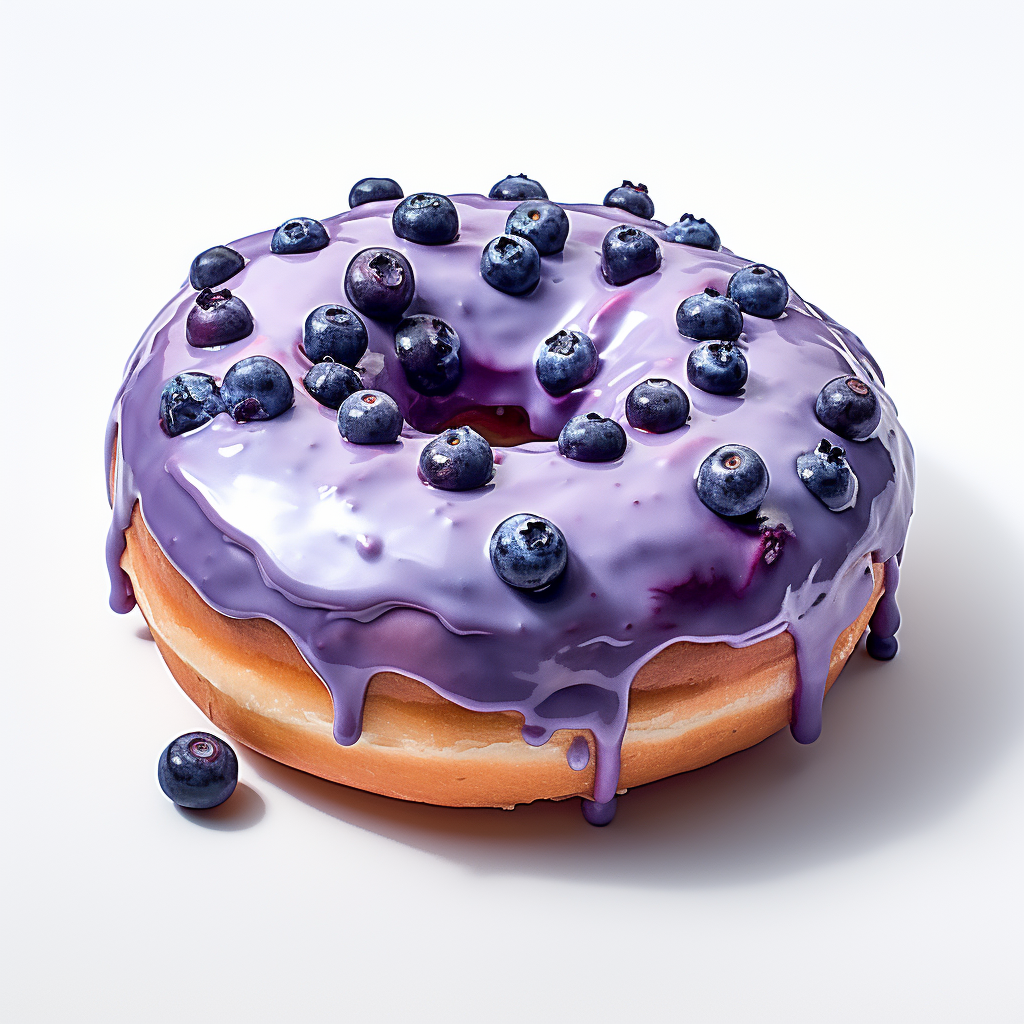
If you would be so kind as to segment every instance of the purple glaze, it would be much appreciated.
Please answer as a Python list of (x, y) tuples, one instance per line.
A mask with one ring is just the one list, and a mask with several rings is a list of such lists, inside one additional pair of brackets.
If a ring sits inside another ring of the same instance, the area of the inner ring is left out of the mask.
[(574, 771), (580, 771), (585, 769), (589, 765), (590, 759), (590, 750), (589, 745), (585, 737), (581, 735), (577, 735), (571, 743), (567, 751), (567, 762)]
[[(563, 252), (543, 259), (541, 282), (529, 296), (506, 296), (479, 278), (479, 252), (502, 228), (515, 203), (459, 195), (460, 236), (450, 245), (430, 249), (395, 237), (390, 225), (394, 202), (371, 203), (325, 221), (331, 244), (301, 258), (270, 254), (270, 230), (231, 244), (248, 261), (232, 283), (256, 319), (251, 337), (218, 350), (188, 347), (183, 328), (194, 294), (183, 288), (150, 326), (129, 361), (107, 433), (108, 465), (115, 436), (119, 455), (107, 556), (115, 611), (129, 611), (135, 600), (119, 562), (134, 503), (168, 558), (213, 608), (234, 618), (266, 617), (283, 627), (332, 694), (338, 743), (356, 743), (368, 680), (380, 670), (403, 672), (467, 709), (520, 711), (527, 743), (541, 744), (559, 729), (589, 730), (596, 744), (595, 815), (604, 817), (615, 798), (630, 684), (637, 670), (660, 650), (680, 640), (747, 645), (789, 629), (795, 640), (799, 673), (792, 732), (804, 743), (818, 736), (830, 652), (840, 633), (857, 618), (872, 590), (871, 563), (890, 560), (904, 545), (913, 498), (913, 455), (877, 368), (859, 339), (792, 292), (786, 311), (775, 321), (748, 316), (739, 342), (751, 366), (744, 397), (710, 395), (687, 387), (685, 361), (696, 343), (677, 334), (674, 311), (683, 298), (710, 286), (724, 293), (731, 273), (750, 262), (729, 253), (667, 245), (659, 271), (618, 288), (605, 282), (600, 269), (601, 240), (614, 223), (652, 223), (603, 206), (567, 206), (571, 231)], [(189, 434), (169, 439), (158, 425), (162, 383), (186, 369), (218, 377), (241, 357), (260, 353), (278, 360), (298, 382), (311, 364), (301, 350), (302, 324), (310, 310), (325, 303), (347, 304), (342, 284), (352, 256), (374, 245), (397, 249), (415, 268), (416, 293), (407, 312), (442, 316), (462, 338), (463, 377), (452, 395), (428, 398), (411, 391), (395, 355), (391, 327), (366, 318), (370, 346), (359, 367), (366, 386), (391, 393), (408, 423), (400, 440), (389, 446), (353, 446), (340, 439), (334, 419), (298, 388), (294, 407), (273, 421), (238, 424), (224, 416)], [(605, 464), (573, 463), (559, 456), (554, 440), (497, 449), (494, 483), (471, 492), (445, 492), (423, 485), (415, 469), (428, 433), (473, 406), (525, 408), (534, 433), (553, 439), (576, 412), (593, 411), (620, 421), (629, 441), (623, 459)], [(566, 579), (553, 595), (533, 597), (506, 587), (490, 568), (487, 543), (496, 524), (521, 511), (547, 517), (564, 532), (570, 549)], [(747, 444), (761, 454), (771, 474), (763, 530), (718, 519), (697, 498), (693, 478), (704, 456), (723, 443)], [(882, 420), (872, 439), (850, 444), (820, 426), (813, 407), (823, 383), (852, 371), (878, 386)], [(601, 353), (600, 371), (584, 389), (553, 399), (538, 383), (533, 365), (537, 346), (561, 328), (585, 331)], [(833, 514), (809, 492), (795, 473), (795, 460), (823, 436), (846, 448), (861, 487), (853, 508)], [(689, 425), (668, 434), (651, 435), (628, 426), (623, 405), (632, 386), (651, 375), (671, 379), (687, 390), (693, 405)]]

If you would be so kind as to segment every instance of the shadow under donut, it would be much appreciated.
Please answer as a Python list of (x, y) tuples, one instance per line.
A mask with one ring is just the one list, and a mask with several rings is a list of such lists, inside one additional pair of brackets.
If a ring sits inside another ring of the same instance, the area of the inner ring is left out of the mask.
[(1022, 565), (1019, 550), (997, 548), (1002, 532), (959, 481), (939, 466), (925, 460), (899, 594), (903, 618), (900, 655), (891, 663), (874, 662), (859, 645), (825, 704), (823, 737), (810, 747), (799, 746), (785, 730), (752, 748), (698, 770), (635, 789), (619, 800), (618, 818), (610, 828), (597, 830), (584, 822), (577, 800), (523, 806), (514, 811), (441, 808), (407, 803), (353, 790), (295, 771), (247, 750), (242, 754), (263, 778), (335, 818), (483, 872), (497, 872), (663, 888), (693, 888), (776, 877), (859, 854), (897, 840), (952, 812), (1021, 740), (1024, 703), (1014, 642)]

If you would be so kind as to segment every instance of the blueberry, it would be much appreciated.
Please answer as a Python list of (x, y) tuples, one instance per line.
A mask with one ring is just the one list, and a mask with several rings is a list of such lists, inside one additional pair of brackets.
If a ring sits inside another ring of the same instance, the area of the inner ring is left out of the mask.
[(626, 420), (635, 428), (658, 434), (670, 432), (684, 425), (689, 415), (690, 405), (688, 397), (678, 385), (666, 379), (652, 378), (638, 384), (630, 391), (625, 404)]
[(667, 240), (674, 243), (684, 244), (705, 249), (717, 251), (721, 249), (721, 239), (716, 229), (703, 218), (697, 218), (689, 213), (684, 213), (679, 220), (665, 229), (664, 235)]
[(539, 382), (549, 394), (561, 397), (591, 381), (599, 368), (599, 355), (590, 337), (579, 331), (559, 330), (556, 334), (546, 340), (541, 347), (536, 360), (536, 371)]
[(317, 363), (304, 374), (303, 383), (306, 390), (318, 403), (328, 408), (337, 409), (346, 398), (363, 388), (362, 382), (358, 374), (348, 366), (331, 361)]
[(192, 287), (197, 290), (213, 288), (229, 279), (243, 269), (245, 261), (241, 254), (226, 246), (215, 246), (197, 255), (191, 264), (189, 279)]
[(186, 319), (186, 339), (191, 346), (201, 348), (224, 345), (247, 337), (254, 329), (253, 317), (245, 303), (226, 289), (215, 292), (205, 288), (197, 296), (195, 302)]
[(710, 510), (723, 517), (736, 517), (748, 515), (760, 507), (768, 488), (769, 478), (767, 469), (761, 457), (750, 448), (740, 445), (725, 445), (712, 452), (701, 464), (696, 481), (696, 487), (699, 498)]
[(487, 483), (493, 475), (494, 469), (493, 454), (488, 442), (479, 434), (467, 425), (443, 431), (429, 442), (422, 451), (419, 462), (421, 475), (433, 486), (446, 490), (455, 491), (471, 490)]
[(523, 174), (510, 175), (493, 185), (489, 192), (489, 198), (508, 201), (517, 201), (531, 199), (548, 199), (547, 193), (541, 184)]
[(398, 320), (412, 301), (415, 289), (415, 282), (412, 267), (403, 255), (389, 248), (370, 248), (360, 251), (350, 262), (345, 275), (345, 290), (350, 300), (357, 309), (370, 317), (386, 320)]
[(304, 217), (298, 217), (286, 221), (276, 229), (271, 242), (271, 252), (277, 254), (297, 254), (313, 252), (325, 248), (329, 243), (329, 237), (323, 225), (315, 219)]
[(194, 732), (182, 735), (170, 743), (161, 754), (158, 764), (158, 781), (163, 792), (178, 806), (194, 809), (207, 809), (217, 806), (229, 798), (237, 785), (238, 763), (234, 750), (223, 740), (205, 732)]
[(379, 178), (369, 177), (361, 179), (355, 183), (350, 191), (348, 199), (350, 208), (355, 208), (367, 203), (388, 200), (401, 199), (404, 194), (398, 183), (390, 178)]
[(460, 339), (452, 327), (441, 319), (425, 314), (418, 314), (402, 320), (395, 329), (395, 351), (410, 386), (421, 395), (448, 395), (455, 387), (461, 377)]
[(540, 256), (535, 246), (525, 238), (504, 235), (491, 240), (484, 248), (481, 259), (480, 272), (486, 282), (496, 289), (511, 295), (520, 295), (535, 287), (540, 278)]
[(287, 372), (282, 365), (267, 356), (255, 355), (238, 360), (226, 373), (221, 388), (221, 393), (228, 411), (237, 422), (272, 419), (289, 409), (293, 402), (293, 385)]
[(392, 216), (393, 231), (400, 237), (423, 245), (438, 245), (451, 242), (457, 237), (459, 230), (459, 218), (454, 204), (446, 196), (430, 193), (418, 193), (405, 198), (395, 209)]
[(748, 365), (744, 354), (729, 341), (714, 341), (701, 343), (690, 353), (687, 362), (687, 375), (690, 382), (699, 389), (712, 394), (733, 395), (740, 391), (745, 385), (748, 374)]
[(564, 210), (556, 204), (542, 200), (529, 200), (518, 205), (510, 214), (506, 222), (506, 234), (528, 239), (535, 247), (541, 256), (548, 256), (562, 251), (569, 232), (569, 220)]
[(733, 274), (729, 281), (727, 292), (729, 297), (733, 299), (744, 313), (759, 317), (773, 319), (781, 315), (787, 305), (789, 294), (788, 284), (782, 274), (772, 268), (762, 265), (753, 265), (744, 268)]
[(356, 313), (344, 306), (329, 304), (318, 307), (307, 316), (303, 330), (303, 348), (308, 358), (317, 363), (329, 357), (336, 362), (354, 367), (366, 351), (368, 340), (365, 325)]
[(723, 296), (714, 288), (706, 288), (703, 292), (687, 297), (679, 306), (676, 313), (677, 328), (682, 335), (699, 341), (710, 340), (735, 341), (743, 330), (743, 318), (739, 306), (731, 299)]
[(602, 462), (616, 460), (622, 456), (626, 447), (626, 435), (622, 428), (615, 420), (603, 417), (597, 413), (592, 412), (571, 418), (561, 430), (558, 440), (559, 451), (564, 457), (583, 462)]
[(661, 266), (662, 254), (657, 242), (651, 235), (635, 227), (620, 225), (607, 232), (602, 244), (602, 271), (609, 284), (622, 285), (640, 277), (654, 273)]
[(827, 439), (823, 439), (813, 451), (799, 455), (795, 461), (798, 475), (807, 488), (832, 511), (842, 511), (852, 505), (856, 492), (857, 483), (842, 448), (831, 444)]
[(644, 219), (652, 219), (655, 211), (654, 204), (650, 197), (646, 186), (640, 182), (636, 185), (625, 179), (621, 186), (614, 188), (607, 193), (603, 201), (603, 205), (622, 209)]
[(402, 430), (403, 419), (397, 405), (389, 395), (375, 390), (363, 390), (348, 396), (341, 404), (338, 415), (338, 429), (345, 439), (356, 444), (389, 444), (395, 442)]
[(166, 433), (171, 436), (176, 436), (201, 426), (225, 410), (215, 378), (207, 374), (199, 372), (184, 372), (168, 380), (162, 389), (160, 401), (160, 421)]
[(546, 587), (557, 581), (565, 571), (568, 551), (564, 536), (556, 526), (545, 518), (521, 512), (504, 520), (493, 532), (489, 547), (491, 563), (497, 575), (508, 585), (522, 590), (535, 591)]
[(874, 432), (880, 421), (881, 407), (874, 389), (860, 378), (850, 375), (843, 375), (832, 380), (823, 387), (816, 400), (815, 411), (818, 419), (825, 427), (850, 440), (865, 440)]

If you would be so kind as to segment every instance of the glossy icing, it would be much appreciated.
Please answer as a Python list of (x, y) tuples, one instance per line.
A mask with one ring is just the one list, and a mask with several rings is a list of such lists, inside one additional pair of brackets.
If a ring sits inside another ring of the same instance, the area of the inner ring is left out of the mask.
[[(217, 349), (187, 346), (184, 325), (196, 293), (186, 286), (160, 311), (128, 362), (108, 428), (108, 463), (116, 442), (119, 455), (107, 552), (114, 610), (128, 612), (135, 602), (119, 562), (133, 505), (139, 500), (147, 526), (173, 564), (214, 609), (232, 617), (266, 617), (284, 628), (332, 694), (338, 743), (356, 743), (369, 679), (382, 669), (402, 672), (468, 709), (520, 711), (527, 743), (542, 744), (559, 728), (591, 730), (595, 742), (596, 780), (589, 820), (611, 819), (631, 680), (643, 663), (677, 640), (747, 645), (789, 629), (795, 640), (799, 678), (792, 729), (802, 743), (818, 736), (830, 651), (870, 597), (872, 561), (894, 562), (906, 535), (913, 499), (913, 455), (877, 367), (858, 338), (793, 293), (777, 321), (747, 316), (740, 341), (751, 371), (741, 396), (711, 396), (688, 385), (684, 364), (695, 344), (676, 331), (675, 310), (682, 299), (710, 286), (724, 293), (731, 273), (749, 262), (734, 255), (663, 242), (660, 271), (615, 288), (600, 275), (601, 240), (611, 227), (626, 222), (657, 232), (658, 224), (600, 206), (566, 206), (571, 226), (564, 252), (543, 258), (541, 282), (530, 295), (515, 297), (490, 288), (478, 274), (481, 249), (501, 232), (515, 203), (457, 195), (461, 234), (452, 244), (426, 247), (397, 238), (390, 227), (394, 201), (370, 203), (323, 222), (332, 242), (318, 253), (271, 255), (269, 230), (231, 244), (248, 262), (225, 286), (244, 300), (256, 322), (249, 338)], [(414, 268), (417, 291), (407, 314), (429, 313), (448, 321), (461, 338), (462, 378), (452, 395), (428, 398), (411, 391), (394, 354), (392, 327), (365, 318), (370, 346), (360, 365), (365, 385), (393, 395), (408, 423), (398, 443), (380, 447), (351, 445), (339, 436), (334, 416), (296, 385), (294, 407), (273, 421), (237, 424), (224, 414), (196, 431), (170, 439), (158, 425), (162, 383), (186, 369), (220, 378), (241, 357), (263, 353), (281, 362), (297, 385), (310, 365), (300, 346), (305, 316), (322, 303), (346, 304), (343, 277), (351, 257), (370, 245), (403, 252)], [(618, 419), (629, 437), (625, 456), (614, 463), (584, 464), (561, 458), (553, 440), (495, 449), (496, 475), (488, 486), (465, 492), (441, 492), (422, 483), (416, 465), (431, 430), (476, 406), (524, 408), (534, 434), (553, 439), (570, 416), (591, 410)], [(519, 511), (544, 516), (561, 528), (571, 552), (564, 582), (550, 595), (532, 596), (510, 589), (491, 570), (487, 545), (496, 524)], [(724, 521), (704, 507), (694, 489), (695, 472), (708, 452), (725, 443), (745, 444), (760, 453), (771, 475), (761, 528)], [(883, 408), (880, 426), (866, 442), (846, 442), (817, 423), (813, 403), (825, 382), (850, 371), (876, 385)], [(552, 398), (535, 379), (537, 347), (558, 329), (583, 329), (602, 355), (599, 371), (585, 389)], [(845, 447), (860, 488), (853, 508), (832, 513), (799, 481), (794, 461), (824, 438)], [(688, 425), (667, 435), (646, 434), (627, 425), (623, 405), (631, 387), (653, 375), (682, 385), (693, 405)], [(895, 632), (894, 571), (887, 568), (887, 596), (875, 619)]]

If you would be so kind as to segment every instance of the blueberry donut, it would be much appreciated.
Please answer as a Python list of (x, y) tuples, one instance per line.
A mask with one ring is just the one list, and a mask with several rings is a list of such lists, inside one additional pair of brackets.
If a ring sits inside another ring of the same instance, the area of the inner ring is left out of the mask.
[(115, 611), (140, 607), (176, 680), (221, 730), (275, 759), (332, 780), (385, 795), (445, 805), (508, 807), (542, 798), (581, 797), (588, 821), (606, 824), (625, 789), (696, 767), (758, 742), (788, 724), (801, 743), (819, 735), (823, 698), (870, 622), (868, 653), (885, 660), (896, 653), (896, 583), (913, 501), (913, 455), (878, 367), (859, 339), (795, 293), (781, 271), (724, 249), (713, 227), (689, 214), (666, 228), (644, 186), (620, 185), (599, 205), (555, 204), (537, 182), (520, 173), (500, 181), (488, 196), (404, 193), (391, 179), (363, 179), (349, 211), (320, 221), (305, 216), (198, 255), (186, 284), (156, 318), (132, 353), (109, 421), (107, 459), (113, 518), (107, 549)]

